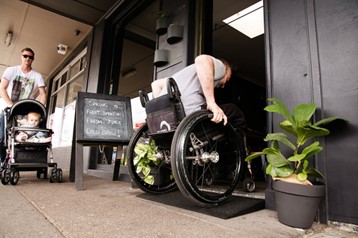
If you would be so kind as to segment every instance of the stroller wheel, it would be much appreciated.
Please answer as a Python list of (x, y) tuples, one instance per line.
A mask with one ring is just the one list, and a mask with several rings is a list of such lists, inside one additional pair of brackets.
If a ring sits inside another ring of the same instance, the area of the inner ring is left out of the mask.
[(18, 182), (20, 177), (19, 175), (19, 171), (15, 170), (14, 169), (11, 173), (10, 182), (12, 185), (16, 185)]
[(50, 170), (50, 175), (49, 182), (52, 183), (55, 181), (56, 177), (56, 176), (53, 169)]
[(7, 170), (3, 170), (2, 173), (1, 182), (3, 185), (7, 185), (10, 181), (10, 173), (8, 172), (5, 171)]
[(63, 174), (62, 169), (57, 169), (56, 173), (57, 172), (56, 176), (57, 174), (57, 181), (55, 182), (61, 183), (62, 181)]
[(248, 192), (252, 192), (254, 191), (256, 186), (255, 185), (255, 181), (254, 183), (253, 179), (249, 178), (246, 178), (243, 182), (243, 186), (244, 190)]

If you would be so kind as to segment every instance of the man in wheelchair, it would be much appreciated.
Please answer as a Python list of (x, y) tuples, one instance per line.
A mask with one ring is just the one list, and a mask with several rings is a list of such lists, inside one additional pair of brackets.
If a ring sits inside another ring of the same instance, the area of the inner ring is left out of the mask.
[(238, 132), (247, 125), (243, 113), (234, 103), (218, 105), (215, 99), (214, 92), (214, 87), (223, 87), (231, 77), (231, 68), (225, 60), (220, 60), (208, 55), (201, 55), (195, 58), (195, 63), (175, 73), (172, 77), (155, 80), (152, 84), (153, 99), (149, 100), (148, 95), (140, 90), (140, 97), (147, 114), (146, 123), (139, 128), (132, 137), (127, 150), (128, 166), (130, 175), (139, 188), (146, 192), (157, 194), (169, 192), (178, 187), (184, 196), (197, 205), (205, 207), (218, 205), (229, 198), (237, 186), (243, 171), (242, 163), (246, 153), (243, 134)]
[[(220, 60), (208, 55), (203, 55), (196, 56), (194, 64), (190, 65), (176, 73), (172, 77), (178, 86), (181, 95), (181, 99), (186, 115), (201, 109), (206, 108), (213, 113), (212, 122), (219, 123), (223, 121), (225, 126), (229, 120), (232, 126), (236, 128), (246, 128), (246, 121), (243, 113), (235, 104), (231, 103), (217, 105), (214, 94), (214, 87), (223, 87), (230, 79), (232, 72), (229, 63), (225, 60)], [(154, 81), (151, 86), (152, 86), (153, 98), (166, 94), (167, 92), (166, 82), (167, 78), (163, 78)]]

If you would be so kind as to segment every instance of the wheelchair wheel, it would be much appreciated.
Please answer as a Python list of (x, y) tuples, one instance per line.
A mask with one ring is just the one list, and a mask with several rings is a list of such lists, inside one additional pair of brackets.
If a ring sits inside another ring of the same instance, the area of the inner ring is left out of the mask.
[(183, 195), (188, 199), (200, 206), (207, 207), (215, 206), (227, 200), (232, 194), (239, 182), (241, 164), (244, 157), (244, 148), (241, 143), (241, 139), (233, 127), (229, 124), (225, 126), (221, 123), (218, 124), (211, 122), (212, 114), (207, 110), (201, 110), (193, 113), (188, 116), (181, 122), (174, 135), (171, 148), (171, 161), (173, 173), (177, 184)]
[[(148, 127), (145, 123), (135, 132), (130, 141), (128, 147), (127, 151), (128, 151), (127, 157), (128, 161), (127, 164), (130, 175), (132, 179), (140, 189), (146, 192), (157, 194), (166, 193), (171, 191), (176, 188), (176, 184), (169, 164), (166, 164), (164, 160), (158, 160), (154, 163), (148, 163), (150, 168), (150, 173), (145, 176), (141, 167), (140, 163), (138, 163), (138, 156), (144, 152), (139, 152), (138, 148), (144, 148), (150, 145), (152, 142), (151, 138), (148, 135)], [(138, 153), (137, 155), (136, 150)]]

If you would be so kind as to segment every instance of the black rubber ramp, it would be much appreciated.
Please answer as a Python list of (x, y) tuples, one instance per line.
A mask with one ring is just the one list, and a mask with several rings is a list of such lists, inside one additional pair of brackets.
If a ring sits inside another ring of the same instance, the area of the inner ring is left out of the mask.
[(214, 207), (205, 208), (198, 206), (185, 198), (179, 191), (175, 191), (170, 193), (157, 195), (150, 194), (146, 193), (138, 195), (137, 197), (148, 200), (188, 210), (212, 216), (223, 219), (228, 219), (239, 216), (254, 212), (265, 208), (265, 201), (262, 199), (234, 196), (230, 197), (227, 201), (223, 203), (218, 206)]

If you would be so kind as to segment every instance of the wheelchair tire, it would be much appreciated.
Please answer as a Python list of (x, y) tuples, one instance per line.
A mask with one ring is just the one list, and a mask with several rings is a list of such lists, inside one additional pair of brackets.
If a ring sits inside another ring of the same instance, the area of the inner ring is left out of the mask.
[[(225, 126), (221, 123), (211, 123), (212, 113), (207, 110), (200, 110), (189, 115), (181, 122), (174, 135), (171, 147), (171, 163), (174, 176), (178, 187), (184, 196), (196, 204), (203, 207), (210, 207), (218, 205), (228, 199), (232, 194), (239, 182), (241, 167), (242, 162), (244, 158), (244, 149), (243, 145), (240, 141), (240, 137), (236, 132), (234, 128), (229, 124)], [(202, 162), (196, 160), (198, 151), (194, 147), (192, 141), (194, 137), (203, 143), (200, 150), (208, 154), (213, 153), (218, 156), (219, 161), (215, 162), (215, 156), (213, 156), (213, 160)]]
[(153, 174), (154, 180), (154, 184), (149, 184), (144, 180), (144, 176), (141, 172), (137, 172), (137, 167), (134, 163), (135, 158), (137, 155), (135, 152), (135, 148), (137, 144), (149, 144), (150, 138), (148, 135), (148, 128), (147, 124), (144, 124), (134, 133), (129, 143), (127, 151), (127, 164), (130, 176), (137, 186), (142, 190), (149, 193), (156, 194), (161, 194), (169, 192), (177, 188), (170, 166), (163, 161), (162, 161), (157, 165), (153, 165), (151, 171), (157, 171)]

